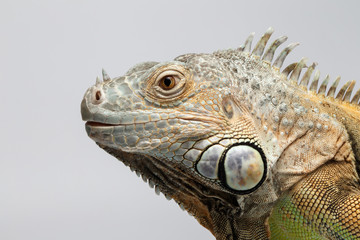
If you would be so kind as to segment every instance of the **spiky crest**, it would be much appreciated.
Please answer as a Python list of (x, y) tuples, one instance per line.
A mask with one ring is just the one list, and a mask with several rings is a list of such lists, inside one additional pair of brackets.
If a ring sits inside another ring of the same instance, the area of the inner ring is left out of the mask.
[[(312, 79), (311, 76), (318, 63), (312, 63), (308, 68), (306, 65), (307, 58), (302, 58), (299, 62), (293, 63), (284, 68), (282, 74), (289, 80), (301, 86), (309, 92), (309, 93), (328, 98), (329, 100), (333, 99), (353, 105), (359, 110), (360, 101), (360, 89), (356, 92), (352, 98), (351, 97), (355, 84), (355, 80), (346, 82), (340, 89), (336, 95), (335, 94), (338, 88), (338, 85), (340, 81), (340, 77), (337, 77), (327, 92), (326, 91), (329, 85), (330, 78), (327, 74), (318, 89), (318, 84), (320, 77), (320, 73), (317, 69)], [(288, 39), (285, 35), (278, 38), (265, 50), (268, 41), (273, 32), (273, 28), (270, 27), (261, 38), (252, 52), (251, 51), (251, 47), (254, 36), (254, 33), (251, 33), (242, 46), (237, 49), (240, 51), (247, 52), (251, 55), (260, 57), (262, 61), (268, 62), (276, 71), (280, 71), (281, 68), (287, 56), (300, 43), (293, 43), (284, 48), (276, 58), (272, 65), (271, 65), (276, 49)], [(303, 68), (307, 68), (307, 70), (300, 81), (299, 80)], [(263, 54), (264, 50), (266, 54)]]

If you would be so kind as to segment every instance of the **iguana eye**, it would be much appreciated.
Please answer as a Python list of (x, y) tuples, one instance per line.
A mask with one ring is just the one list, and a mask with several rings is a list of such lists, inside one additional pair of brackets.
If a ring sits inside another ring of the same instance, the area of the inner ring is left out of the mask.
[(156, 91), (155, 93), (158, 98), (172, 98), (177, 96), (183, 93), (185, 89), (184, 89), (186, 81), (185, 76), (179, 71), (170, 69), (164, 71), (157, 75), (154, 84), (154, 88)]
[(232, 190), (237, 191), (240, 193), (248, 193), (253, 191), (259, 187), (265, 179), (266, 175), (266, 163), (262, 154), (259, 150), (247, 145), (235, 145), (228, 150), (224, 156), (223, 160), (221, 175), (224, 176), (220, 177), (225, 185)]
[(151, 74), (147, 79), (145, 87), (144, 92), (147, 96), (147, 101), (154, 102), (163, 106), (170, 104), (186, 97), (193, 89), (194, 82), (190, 73), (188, 69), (181, 65), (173, 64), (175, 65), (165, 65), (153, 70)]
[(165, 76), (160, 79), (159, 84), (161, 88), (165, 90), (169, 90), (173, 88), (174, 88), (175, 84), (175, 77), (171, 75), (167, 75), (169, 76)]

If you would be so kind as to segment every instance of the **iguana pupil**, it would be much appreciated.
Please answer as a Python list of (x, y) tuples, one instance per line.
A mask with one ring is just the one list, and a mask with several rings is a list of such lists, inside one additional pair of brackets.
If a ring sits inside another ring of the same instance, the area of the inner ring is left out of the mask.
[(161, 83), (160, 83), (163, 89), (167, 90), (171, 89), (175, 86), (175, 82), (174, 77), (170, 76), (168, 76), (164, 77), (161, 81)]
[(170, 78), (171, 77), (166, 77), (164, 80), (164, 84), (168, 87), (169, 87), (172, 81)]

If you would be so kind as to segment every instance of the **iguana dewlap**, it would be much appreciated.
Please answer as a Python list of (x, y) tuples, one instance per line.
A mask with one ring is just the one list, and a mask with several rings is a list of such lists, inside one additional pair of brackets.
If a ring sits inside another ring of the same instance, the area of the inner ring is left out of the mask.
[(172, 199), (191, 214), (218, 239), (360, 239), (360, 193), (359, 189), (360, 155), (360, 109), (359, 104), (360, 90), (351, 97), (355, 82), (351, 80), (338, 90), (339, 77), (329, 86), (329, 76), (318, 86), (320, 72), (313, 73), (316, 63), (306, 67), (306, 58), (280, 71), (287, 54), (298, 44), (291, 44), (274, 57), (275, 51), (287, 38), (281, 37), (265, 47), (273, 31), (270, 27), (251, 52), (252, 34), (240, 48), (214, 52), (210, 54), (185, 54), (167, 62), (147, 62), (136, 65), (122, 77), (110, 78), (103, 70), (103, 81), (97, 79), (96, 84), (88, 89), (81, 104), (81, 111), (88, 135), (103, 149), (117, 158), (143, 178), (157, 193), (162, 192), (167, 198)]

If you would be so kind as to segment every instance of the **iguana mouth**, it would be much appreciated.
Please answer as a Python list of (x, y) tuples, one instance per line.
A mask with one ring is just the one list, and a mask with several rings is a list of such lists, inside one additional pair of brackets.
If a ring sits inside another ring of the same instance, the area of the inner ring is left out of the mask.
[(113, 124), (109, 124), (98, 122), (91, 121), (87, 121), (86, 124), (87, 125), (93, 127), (112, 127), (117, 126), (119, 125)]
[[(168, 118), (168, 120), (182, 120), (196, 122), (200, 122), (213, 125), (216, 124), (222, 124), (222, 119), (217, 118), (209, 116), (201, 116), (194, 114), (183, 114), (173, 118)], [(157, 120), (153, 120), (137, 122), (135, 121), (131, 123), (108, 123), (92, 121), (86, 121), (86, 124), (90, 126), (97, 126), (101, 127), (108, 126), (122, 126), (146, 123), (155, 122), (155, 123), (163, 119), (159, 119)]]

